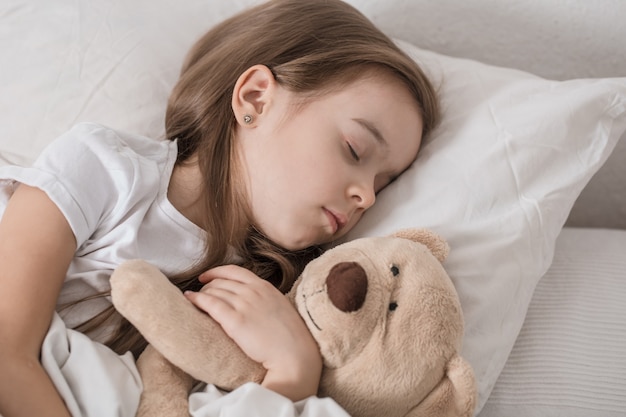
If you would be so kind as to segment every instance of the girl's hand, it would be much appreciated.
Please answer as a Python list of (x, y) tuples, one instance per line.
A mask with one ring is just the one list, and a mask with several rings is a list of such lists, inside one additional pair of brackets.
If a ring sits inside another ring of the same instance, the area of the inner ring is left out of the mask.
[(206, 284), (200, 292), (185, 292), (186, 297), (197, 307), (207, 313), (221, 325), (224, 330), (250, 358), (262, 364), (268, 371), (262, 385), (296, 401), (316, 394), (320, 378), (322, 362), (318, 347), (301, 317), (287, 298), (268, 282), (246, 269), (235, 265), (226, 265), (209, 270), (200, 276), (200, 281)]

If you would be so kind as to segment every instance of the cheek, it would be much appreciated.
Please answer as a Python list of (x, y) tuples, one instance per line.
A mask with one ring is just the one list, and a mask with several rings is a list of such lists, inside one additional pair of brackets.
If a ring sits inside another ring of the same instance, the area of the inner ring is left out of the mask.
[(352, 216), (350, 223), (347, 224), (334, 239), (335, 240), (344, 236), (354, 228), (358, 223), (362, 217), (364, 211), (359, 211)]
[(374, 188), (376, 195), (390, 183), (390, 178), (387, 176), (376, 176), (374, 183)]

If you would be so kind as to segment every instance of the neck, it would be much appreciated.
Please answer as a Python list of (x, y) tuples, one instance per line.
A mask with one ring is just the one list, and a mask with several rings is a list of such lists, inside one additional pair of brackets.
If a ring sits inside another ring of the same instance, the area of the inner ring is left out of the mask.
[(188, 219), (199, 227), (203, 227), (203, 210), (201, 196), (202, 198), (202, 176), (196, 158), (191, 158), (191, 160), (175, 166), (170, 179), (167, 195), (168, 199), (175, 208)]

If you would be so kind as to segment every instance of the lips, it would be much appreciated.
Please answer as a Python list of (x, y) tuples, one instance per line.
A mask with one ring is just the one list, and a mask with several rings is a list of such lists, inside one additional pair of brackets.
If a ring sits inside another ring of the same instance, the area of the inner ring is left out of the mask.
[(324, 208), (324, 210), (329, 220), (329, 222), (332, 228), (333, 234), (337, 233), (340, 230), (346, 225), (347, 221), (346, 216), (328, 209)]

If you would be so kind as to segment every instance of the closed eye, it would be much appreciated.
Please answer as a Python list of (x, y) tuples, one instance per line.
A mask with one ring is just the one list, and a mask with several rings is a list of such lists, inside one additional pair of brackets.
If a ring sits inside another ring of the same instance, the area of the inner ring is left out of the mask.
[(358, 162), (360, 161), (360, 157), (359, 156), (355, 150), (349, 142), (347, 142), (347, 145), (351, 155), (354, 160)]

